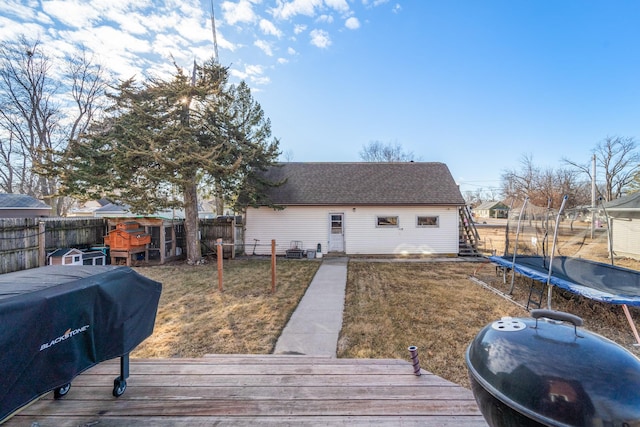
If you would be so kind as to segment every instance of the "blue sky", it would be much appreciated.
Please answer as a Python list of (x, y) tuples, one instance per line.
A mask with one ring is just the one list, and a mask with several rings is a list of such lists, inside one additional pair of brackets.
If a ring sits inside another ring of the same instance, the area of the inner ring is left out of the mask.
[[(230, 67), (234, 79), (245, 79), (272, 122), (273, 135), (279, 138), (286, 159), (294, 161), (359, 161), (361, 149), (372, 141), (398, 144), (421, 160), (445, 162), (464, 192), (498, 187), (503, 170), (519, 168), (523, 155), (531, 156), (536, 166), (555, 168), (562, 167), (561, 158), (587, 163), (596, 144), (607, 136), (639, 137), (640, 131), (640, 1), (557, 0), (257, 0), (214, 1), (219, 62)], [(9, 40), (20, 34), (41, 39), (46, 50), (62, 55), (80, 42), (96, 53), (96, 59), (105, 63), (116, 78), (162, 74), (171, 70), (170, 55), (184, 68), (213, 55), (210, 0), (153, 1), (96, 0), (6, 1), (0, 4), (0, 40)]]

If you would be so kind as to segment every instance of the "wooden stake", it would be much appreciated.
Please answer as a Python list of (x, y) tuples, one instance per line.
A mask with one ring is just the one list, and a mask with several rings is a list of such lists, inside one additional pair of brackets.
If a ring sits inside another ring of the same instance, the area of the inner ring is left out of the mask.
[(41, 221), (38, 224), (38, 257), (39, 267), (42, 267), (46, 265), (46, 249), (45, 222)]
[(271, 244), (271, 275), (272, 289), (272, 293), (275, 293), (276, 283), (276, 243), (275, 239), (272, 239)]
[(219, 291), (223, 292), (223, 250), (222, 239), (218, 238), (216, 241), (217, 249), (217, 261), (218, 281), (218, 285)]

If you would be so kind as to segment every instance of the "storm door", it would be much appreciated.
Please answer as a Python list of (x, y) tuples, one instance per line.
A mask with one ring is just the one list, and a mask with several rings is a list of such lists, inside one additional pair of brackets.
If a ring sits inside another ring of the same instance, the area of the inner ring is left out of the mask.
[(344, 215), (341, 213), (332, 213), (329, 215), (330, 223), (329, 248), (328, 249), (329, 252), (344, 252)]

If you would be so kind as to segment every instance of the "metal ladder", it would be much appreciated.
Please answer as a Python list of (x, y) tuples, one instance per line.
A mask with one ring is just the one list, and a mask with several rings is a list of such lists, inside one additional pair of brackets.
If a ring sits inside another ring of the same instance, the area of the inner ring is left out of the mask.
[(544, 296), (546, 289), (546, 283), (537, 281), (531, 278), (531, 285), (529, 290), (529, 294), (526, 307), (527, 310), (530, 310), (530, 306), (535, 306), (535, 308), (541, 308)]

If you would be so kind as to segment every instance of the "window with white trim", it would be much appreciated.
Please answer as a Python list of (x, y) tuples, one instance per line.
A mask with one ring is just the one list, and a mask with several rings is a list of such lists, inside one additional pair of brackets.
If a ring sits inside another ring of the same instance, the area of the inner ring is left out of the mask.
[(383, 228), (397, 228), (399, 225), (399, 217), (397, 216), (377, 216), (376, 219), (376, 227)]
[(419, 227), (439, 227), (439, 217), (437, 216), (417, 216), (417, 221), (416, 226)]

